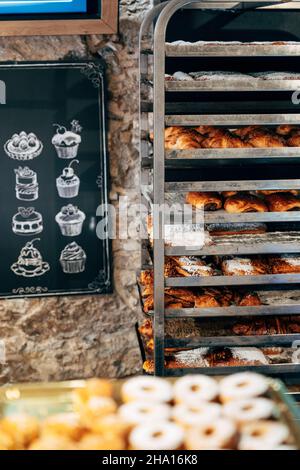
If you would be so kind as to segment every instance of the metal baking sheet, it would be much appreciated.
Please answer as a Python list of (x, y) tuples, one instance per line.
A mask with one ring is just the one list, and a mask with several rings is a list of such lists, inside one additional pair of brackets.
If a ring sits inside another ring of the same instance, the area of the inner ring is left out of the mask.
[(244, 148), (238, 149), (234, 148), (216, 149), (205, 149), (171, 150), (166, 150), (166, 160), (176, 160), (180, 159), (184, 160), (189, 159), (194, 160), (198, 159), (209, 160), (228, 159), (232, 160), (241, 159), (261, 159), (295, 158), (300, 158), (300, 147), (286, 147), (282, 148), (268, 148), (264, 149), (260, 148)]
[(167, 57), (233, 57), (237, 56), (246, 57), (269, 56), (273, 57), (290, 56), (300, 56), (300, 43), (292, 43), (280, 44), (272, 43), (250, 44), (252, 43), (244, 44), (240, 43), (236, 44), (224, 43), (216, 43), (204, 43), (200, 44), (198, 43), (182, 45), (172, 44), (173, 43), (166, 44), (166, 53)]
[(226, 80), (226, 75), (225, 78), (219, 80), (215, 79), (211, 80), (193, 80), (184, 81), (177, 80), (166, 81), (165, 88), (167, 92), (210, 92), (220, 91), (224, 92), (229, 91), (251, 91), (255, 92), (260, 91), (294, 91), (300, 89), (300, 80), (291, 79), (275, 80), (251, 79), (250, 76), (248, 81), (243, 82), (238, 79), (231, 78)]
[(245, 191), (268, 190), (291, 190), (293, 189), (300, 190), (300, 179), (278, 179), (274, 180), (237, 180), (215, 181), (199, 181), (169, 182), (166, 183), (166, 192), (179, 192), (202, 191), (206, 192), (215, 191), (219, 192), (226, 191)]
[(167, 287), (185, 287), (218, 286), (264, 285), (269, 284), (300, 284), (300, 274), (274, 274), (270, 275), (266, 274), (267, 275), (261, 275), (253, 276), (249, 275), (243, 276), (216, 276), (182, 277), (168, 278), (164, 281)]
[(180, 338), (165, 339), (165, 348), (187, 348), (194, 349), (192, 348), (211, 347), (253, 347), (291, 347), (293, 343), (300, 340), (300, 334), (291, 334), (283, 335), (278, 334), (274, 335), (236, 336), (216, 336), (206, 337), (202, 336), (190, 338)]
[(233, 114), (211, 115), (190, 115), (186, 114), (178, 115), (171, 115), (165, 116), (165, 122), (166, 126), (198, 126), (200, 122), (202, 125), (224, 126), (229, 127), (229, 126), (268, 125), (293, 124), (298, 125), (300, 124), (300, 114), (286, 114)]

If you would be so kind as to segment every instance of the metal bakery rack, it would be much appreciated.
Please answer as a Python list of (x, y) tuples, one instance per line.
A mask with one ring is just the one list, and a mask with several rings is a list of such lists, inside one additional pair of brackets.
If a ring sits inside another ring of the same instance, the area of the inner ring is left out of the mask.
[[(212, 8), (222, 10), (229, 8), (227, 3), (190, 0), (171, 0), (155, 7), (148, 15), (142, 25), (140, 43), (140, 89), (141, 99), (140, 118), (141, 140), (141, 189), (153, 184), (153, 204), (161, 207), (167, 193), (182, 193), (190, 191), (209, 191), (291, 189), (300, 190), (300, 181), (293, 165), (300, 165), (300, 148), (276, 148), (165, 150), (165, 139), (164, 134), (166, 126), (192, 126), (205, 125), (224, 126), (233, 128), (245, 125), (256, 124), (271, 126), (282, 124), (300, 124), (300, 115), (293, 109), (279, 113), (280, 104), (273, 100), (273, 111), (265, 112), (261, 101), (251, 99), (244, 103), (241, 98), (237, 104), (238, 112), (229, 115), (226, 100), (223, 105), (224, 111), (215, 115), (207, 98), (206, 103), (197, 105), (197, 94), (203, 92), (207, 94), (222, 92), (223, 96), (235, 93), (253, 92), (257, 93), (276, 92), (289, 92), (300, 89), (300, 81), (287, 79), (268, 81), (257, 79), (255, 85), (235, 82), (202, 81), (186, 82), (165, 80), (166, 66), (170, 67), (173, 59), (231, 59), (242, 61), (249, 58), (272, 59), (273, 65), (278, 60), (292, 58), (295, 63), (300, 60), (300, 43), (274, 42), (247, 44), (216, 42), (209, 45), (186, 43), (166, 43), (167, 28), (172, 18), (183, 8), (194, 6), (203, 10)], [(292, 274), (253, 276), (229, 276), (164, 278), (164, 265), (165, 255), (191, 255), (187, 247), (164, 247), (164, 209), (153, 219), (154, 233), (160, 234), (154, 241), (153, 255), (154, 277), (154, 308), (155, 374), (161, 376), (179, 376), (186, 373), (225, 374), (252, 368), (259, 372), (277, 376), (300, 377), (300, 364), (285, 364), (264, 366), (187, 369), (166, 369), (164, 353), (165, 348), (220, 346), (232, 347), (247, 346), (267, 347), (282, 346), (291, 347), (292, 343), (300, 340), (300, 334), (283, 334), (263, 336), (198, 337), (182, 339), (165, 338), (165, 319), (234, 317), (300, 314), (300, 300), (275, 306), (271, 305), (244, 307), (237, 311), (237, 307), (188, 309), (164, 309), (164, 287), (229, 286), (244, 285), (283, 289), (288, 285), (297, 290), (300, 285), (300, 274)], [(286, 241), (270, 236), (259, 242), (209, 245), (199, 248), (193, 255), (300, 253), (300, 233), (295, 230)], [(205, 223), (246, 222), (290, 223), (292, 227), (300, 221), (300, 211), (231, 214), (224, 211), (206, 212)], [(235, 7), (255, 10), (259, 7), (281, 2), (245, 1)], [(153, 154), (149, 140), (152, 118), (154, 126)], [(143, 246), (142, 268), (148, 267), (146, 246)], [(187, 93), (195, 93), (195, 100), (184, 100)], [(142, 200), (150, 206), (143, 189)], [(171, 98), (176, 95), (180, 98), (176, 101)], [(235, 170), (230, 166), (234, 160)]]

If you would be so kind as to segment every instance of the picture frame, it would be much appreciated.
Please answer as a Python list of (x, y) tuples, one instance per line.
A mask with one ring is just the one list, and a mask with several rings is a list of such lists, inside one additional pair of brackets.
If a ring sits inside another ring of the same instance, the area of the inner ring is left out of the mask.
[[(1, 218), (2, 231), (0, 275), (2, 279), (0, 299), (80, 295), (97, 295), (111, 293), (113, 289), (112, 278), (112, 255), (110, 235), (100, 226), (108, 213), (109, 183), (109, 160), (107, 146), (107, 130), (105, 62), (101, 59), (87, 60), (73, 60), (54, 62), (24, 62), (0, 64), (0, 81), (5, 85), (6, 99), (1, 101), (0, 112), (5, 123), (0, 134), (0, 146), (3, 150), (3, 156), (1, 160), (0, 197), (7, 202), (2, 207)], [(26, 105), (29, 99), (31, 106), (30, 111)], [(17, 86), (22, 81), (23, 87)], [(36, 93), (37, 86), (41, 92)]]
[[(24, 13), (20, 8), (20, 13), (6, 14), (1, 14), (0, 8), (0, 36), (28, 36), (51, 35), (77, 35), (106, 34), (115, 34), (118, 30), (118, 0), (86, 0), (87, 8), (86, 12), (78, 11), (79, 12), (70, 11), (66, 5), (66, 12), (59, 11), (55, 13), (51, 11), (47, 12), (44, 6), (45, 13)], [(49, 1), (49, 6), (55, 0)], [(44, 0), (46, 6), (48, 0)], [(70, 4), (70, 0), (66, 4)], [(58, 1), (63, 2), (63, 0)]]

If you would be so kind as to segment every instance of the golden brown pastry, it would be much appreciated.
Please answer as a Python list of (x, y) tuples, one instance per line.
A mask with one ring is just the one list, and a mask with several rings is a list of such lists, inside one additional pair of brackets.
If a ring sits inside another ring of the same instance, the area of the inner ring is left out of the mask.
[(198, 257), (190, 256), (182, 256), (178, 257), (174, 257), (172, 258), (175, 263), (176, 267), (175, 268), (178, 274), (184, 277), (196, 276), (213, 276), (215, 273), (214, 269), (205, 262), (205, 261)]
[(141, 285), (145, 286), (153, 284), (154, 275), (153, 274), (153, 270), (145, 270), (140, 272), (139, 281)]
[(177, 150), (182, 150), (196, 148), (200, 148), (204, 137), (202, 136), (196, 131), (194, 129), (182, 127), (176, 127), (172, 127), (166, 128), (165, 133), (165, 145), (166, 149)]
[(257, 352), (256, 358), (254, 358), (254, 354), (251, 354), (247, 359), (247, 352), (242, 348), (225, 348), (218, 347), (214, 348), (210, 348), (205, 357), (209, 367), (221, 367), (251, 365), (260, 365), (266, 363), (262, 361), (263, 357), (259, 350), (255, 348), (251, 348), (253, 352)]
[(145, 319), (141, 325), (139, 327), (139, 333), (143, 336), (148, 338), (152, 338), (153, 337), (153, 333), (152, 320), (148, 319)]
[(269, 259), (269, 263), (271, 270), (272, 274), (283, 274), (296, 273), (300, 273), (300, 256), (295, 255), (291, 254), (281, 254), (283, 255), (274, 256), (270, 256)]
[(293, 147), (300, 147), (300, 132), (296, 132), (290, 136), (287, 141), (288, 146)]
[(221, 192), (222, 196), (225, 198), (227, 198), (235, 195), (238, 194), (238, 191), (223, 191), (225, 192)]
[(250, 137), (252, 134), (258, 130), (264, 131), (264, 129), (262, 126), (254, 125), (248, 125), (250, 126), (240, 128), (235, 130), (234, 133), (236, 135), (242, 138), (242, 139)]
[(195, 308), (211, 308), (220, 307), (224, 306), (212, 295), (206, 294), (200, 294), (195, 297)]
[(251, 135), (246, 138), (245, 141), (253, 147), (258, 148), (279, 148), (287, 146), (286, 145), (284, 139), (280, 136), (264, 130), (257, 129), (257, 130), (251, 133)]
[(293, 125), (284, 124), (279, 126), (276, 129), (276, 133), (280, 135), (280, 136), (287, 137), (291, 135), (293, 133), (300, 130), (299, 126)]
[(214, 149), (219, 148), (247, 148), (251, 147), (251, 144), (245, 142), (239, 137), (225, 130), (220, 130), (212, 136), (208, 137), (202, 141), (202, 148)]
[(227, 198), (224, 204), (224, 208), (227, 212), (232, 213), (238, 213), (259, 212), (268, 212), (268, 207), (263, 200), (256, 196), (250, 194), (240, 193), (238, 194)]
[(254, 292), (249, 292), (251, 293), (242, 294), (240, 297), (236, 302), (238, 306), (258, 306), (262, 305), (262, 303), (260, 299), (258, 294)]
[(198, 209), (203, 209), (207, 211), (214, 211), (222, 208), (223, 203), (222, 198), (217, 192), (189, 192), (186, 197), (186, 202), (194, 207)]
[(300, 208), (300, 197), (292, 195), (293, 194), (287, 193), (275, 193), (268, 196), (266, 196), (266, 201), (268, 205), (269, 211), (274, 212), (282, 212), (299, 210)]
[(212, 136), (219, 132), (220, 129), (216, 127), (212, 126), (205, 125), (207, 126), (199, 126), (195, 128), (194, 129), (203, 136)]
[(267, 274), (269, 271), (268, 263), (263, 260), (259, 258), (246, 258), (236, 257), (232, 259), (223, 260), (221, 264), (221, 268), (224, 275), (229, 276), (242, 276), (249, 275), (254, 276)]

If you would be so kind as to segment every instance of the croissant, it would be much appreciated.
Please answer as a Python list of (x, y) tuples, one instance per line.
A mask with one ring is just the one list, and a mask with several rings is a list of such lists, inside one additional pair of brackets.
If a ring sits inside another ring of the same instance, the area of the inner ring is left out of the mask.
[(283, 274), (296, 273), (300, 273), (300, 256), (292, 255), (281, 255), (277, 256), (273, 256), (269, 258), (269, 263), (271, 268), (271, 272), (274, 274)]
[(221, 264), (221, 268), (224, 275), (229, 276), (244, 276), (251, 275), (251, 276), (267, 274), (269, 268), (267, 263), (258, 258), (244, 258), (236, 257), (236, 258), (224, 260)]
[(195, 128), (194, 129), (203, 136), (208, 136), (212, 137), (213, 136), (222, 130), (213, 126), (199, 126)]
[(186, 202), (191, 205), (198, 209), (203, 209), (208, 211), (212, 211), (217, 210), (222, 208), (223, 204), (222, 197), (216, 192), (189, 192), (186, 197)]
[(210, 149), (217, 148), (249, 148), (250, 145), (244, 142), (240, 137), (236, 136), (228, 131), (221, 131), (221, 130), (212, 136), (208, 137), (202, 141), (202, 147), (205, 148), (212, 148)]
[(274, 134), (268, 131), (260, 130), (262, 129), (258, 129), (254, 131), (244, 140), (253, 147), (258, 148), (277, 148), (284, 147), (287, 145), (286, 144), (284, 140), (281, 136)]
[(170, 149), (182, 150), (195, 149), (201, 148), (201, 143), (203, 139), (199, 138), (192, 134), (186, 134), (179, 136), (174, 146), (169, 146)]
[(148, 319), (145, 319), (142, 323), (139, 328), (139, 333), (143, 336), (149, 338), (153, 337), (153, 333), (152, 320)]
[(276, 193), (266, 196), (266, 200), (270, 211), (273, 212), (283, 212), (295, 210), (299, 210), (300, 208), (300, 197), (297, 197), (289, 193)]
[(206, 294), (202, 294), (195, 297), (195, 308), (210, 308), (221, 307), (222, 305), (214, 296)]
[(256, 125), (249, 125), (251, 126), (244, 127), (234, 130), (234, 134), (242, 138), (243, 139), (252, 136), (253, 132), (255, 132), (258, 130), (264, 131), (264, 128), (260, 126)]
[(291, 136), (287, 141), (288, 146), (293, 147), (300, 147), (300, 132), (297, 132)]
[(285, 124), (278, 126), (276, 129), (276, 133), (280, 135), (280, 136), (287, 137), (289, 136), (296, 131), (300, 131), (300, 127), (295, 125), (292, 125)]
[(199, 134), (198, 132), (191, 128), (179, 127), (172, 127), (166, 128), (165, 133), (165, 145), (166, 149), (173, 149), (182, 150), (196, 148), (200, 148), (204, 137)]
[(243, 194), (239, 193), (239, 194), (230, 197), (226, 200), (224, 204), (224, 208), (227, 212), (232, 213), (237, 213), (258, 212), (267, 212), (268, 208), (264, 201), (258, 197), (250, 194)]

